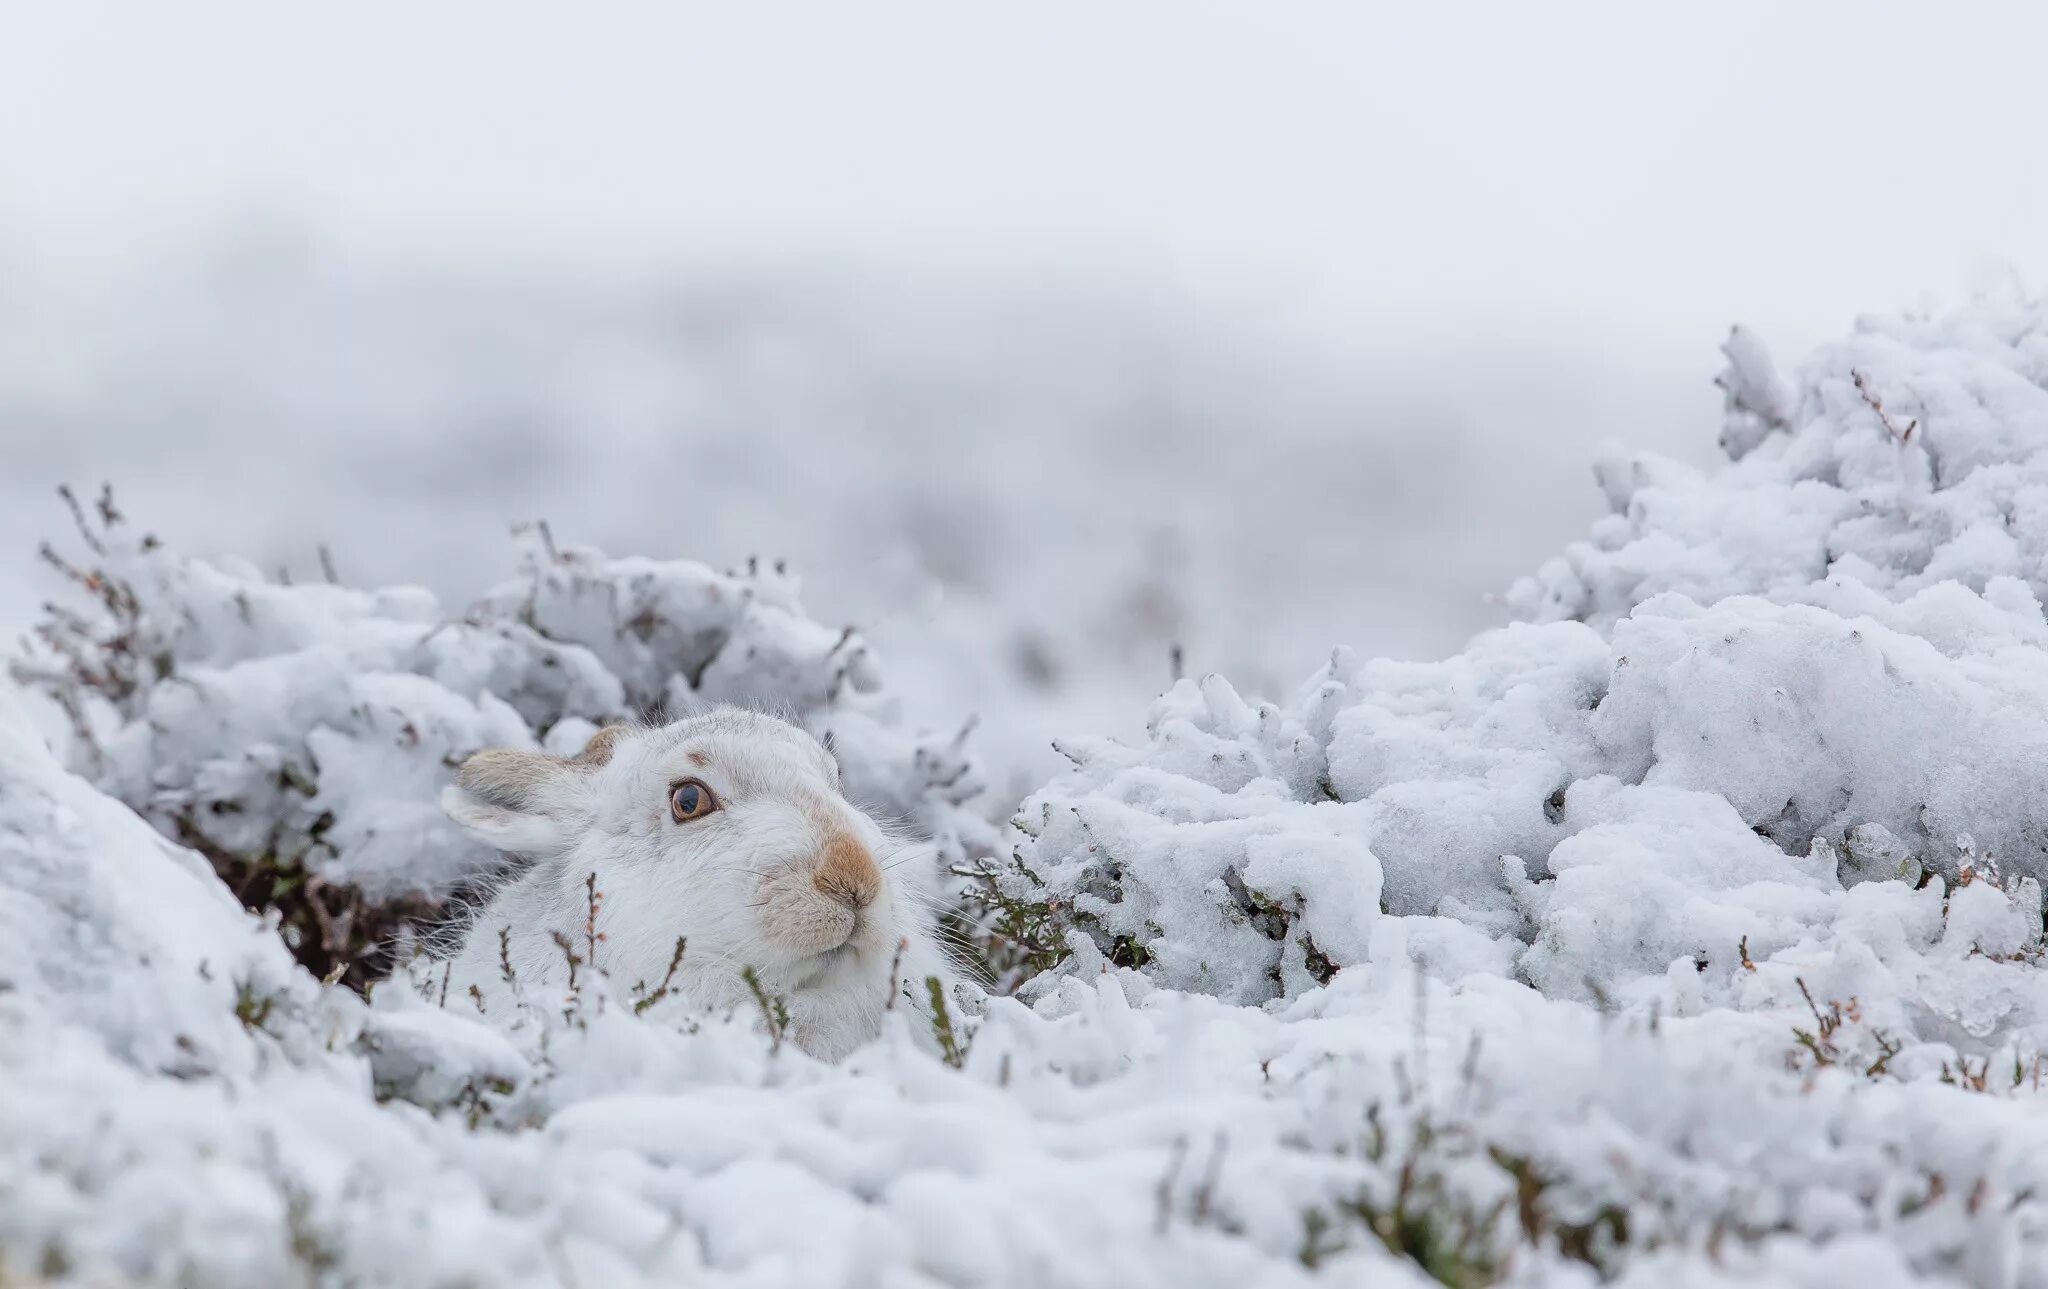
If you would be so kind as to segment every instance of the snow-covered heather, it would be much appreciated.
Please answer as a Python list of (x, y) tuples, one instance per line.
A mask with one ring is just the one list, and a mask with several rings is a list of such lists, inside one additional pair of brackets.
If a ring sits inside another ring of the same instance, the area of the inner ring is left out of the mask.
[[(1754, 337), (1738, 329), (1728, 344), (1726, 445), (1735, 461), (1717, 473), (1615, 453), (1597, 469), (1616, 512), (1511, 596), (1533, 621), (1486, 633), (1442, 663), (1361, 661), (1341, 649), (1290, 703), (1249, 703), (1216, 675), (1180, 684), (1155, 707), (1143, 746), (1077, 741), (1065, 746), (1078, 765), (1019, 811), (1027, 837), (1004, 884), (1011, 899), (1046, 904), (1098, 951), (1147, 964), (1164, 981), (1248, 1002), (1299, 991), (1332, 967), (1368, 959), (1374, 914), (1439, 917), (1516, 951), (1516, 971), (1555, 993), (1592, 981), (1609, 988), (1697, 949), (1704, 981), (1720, 978), (1745, 932), (1759, 945), (1834, 919), (1842, 888), (1870, 878), (2048, 875), (2048, 657), (2040, 597), (2048, 581), (2048, 335), (2041, 305), (1993, 298), (1944, 319), (1875, 320), (1815, 356), (1789, 387)], [(1669, 875), (1680, 884), (1619, 920), (1603, 909), (1584, 926), (1635, 957), (1582, 956), (1566, 893), (1596, 892), (1619, 864), (1619, 895)], [(1697, 910), (1683, 891), (1698, 885), (1727, 892)]]
[[(539, 748), (573, 756), (599, 726), (729, 701), (783, 711), (834, 742), (850, 798), (929, 842), (941, 873), (997, 846), (962, 730), (923, 735), (905, 729), (867, 645), (852, 628), (832, 629), (804, 616), (794, 579), (778, 566), (721, 573), (692, 562), (610, 559), (591, 549), (559, 545), (545, 528), (528, 535), (519, 574), (455, 614), (416, 586), (364, 591), (322, 582), (283, 584), (240, 562), (188, 559), (130, 528), (109, 497), (79, 515), (78, 608), (57, 608), (14, 673), (71, 715), (76, 765), (169, 836), (203, 851), (244, 900), (287, 910), (286, 937), (316, 971), (349, 965), (498, 869), (498, 856), (469, 838), (441, 811), (440, 796), (461, 760), (483, 748)], [(381, 958), (351, 970), (359, 985)]]
[(1360, 660), (1343, 650), (1288, 703), (1249, 702), (1217, 675), (1182, 682), (1157, 703), (1141, 745), (1075, 739), (1062, 746), (1077, 765), (1019, 808), (1020, 842), (999, 878), (1001, 915), (1066, 977), (1134, 967), (1163, 986), (1250, 1004), (1303, 1006), (1391, 955), (1408, 954), (1446, 982), (1510, 981), (1688, 1041), (1705, 1032), (1770, 1063), (1796, 1023), (1812, 1033), (1836, 1003), (1857, 1046), (1850, 1063), (1883, 1083), (1993, 1068), (2030, 1093), (2048, 1040), (2040, 878), (2048, 874), (2048, 636), (2038, 595), (2048, 578), (2048, 393), (2037, 382), (2048, 343), (2038, 305), (1990, 299), (1949, 318), (1875, 321), (1815, 356), (1790, 385), (1747, 332), (1729, 341), (1727, 467), (1716, 474), (1617, 454), (1599, 469), (1617, 513), (1513, 594), (1532, 621), (1480, 635), (1464, 653), (1435, 664)]
[[(1527, 617), (1436, 663), (1361, 660), (1342, 650), (1288, 702), (1261, 702), (1208, 675), (1161, 697), (1141, 743), (1063, 740), (1075, 766), (1018, 806), (1013, 854), (990, 867), (989, 918), (1049, 970), (932, 1028), (906, 1011), (841, 1065), (816, 1064), (775, 1034), (772, 1009), (709, 1017), (587, 971), (581, 989), (496, 1016), (396, 981), (363, 1001), (298, 969), (188, 853), (54, 761), (13, 706), (0, 710), (0, 1240), (9, 1274), (193, 1284), (1285, 1285), (1289, 1283), (2048, 1286), (2048, 1029), (2040, 740), (2048, 699), (2033, 495), (2048, 484), (2048, 396), (2030, 364), (2048, 343), (2035, 306), (1990, 300), (1945, 319), (1874, 323), (1782, 379), (1746, 334), (1730, 342), (1728, 467), (1698, 476), (1649, 460), (1601, 467), (1618, 513), (1514, 596)], [(718, 618), (777, 694), (868, 711), (887, 694), (759, 568), (746, 577), (540, 548), (527, 573), (440, 633), (417, 594), (272, 587), (244, 571), (136, 552), (139, 569), (184, 578), (163, 603), (190, 602), (217, 576), (216, 617), (142, 619), (178, 673), (239, 677), (177, 722), (144, 716), (186, 684), (149, 675), (78, 764), (119, 788), (126, 740), (262, 719), (285, 757), (322, 739), (405, 741), (325, 694), (358, 686), (449, 716), (435, 758), (499, 727), (549, 737), (674, 688), (760, 697), (754, 681), (688, 671), (689, 623), (745, 586), (758, 624)], [(237, 733), (220, 730), (133, 760), (186, 791), (236, 779)], [(362, 881), (393, 870), (348, 844), (319, 861)], [(880, 714), (877, 764), (903, 765), (915, 739)], [(945, 786), (908, 755), (912, 802)], [(177, 765), (184, 745), (228, 769)]]

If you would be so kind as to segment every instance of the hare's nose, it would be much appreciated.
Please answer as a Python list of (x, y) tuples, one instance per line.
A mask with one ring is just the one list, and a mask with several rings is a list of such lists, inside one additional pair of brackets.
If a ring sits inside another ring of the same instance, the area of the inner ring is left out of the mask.
[(854, 838), (840, 835), (832, 838), (823, 848), (813, 881), (820, 892), (858, 912), (874, 902), (880, 891), (882, 883), (881, 871), (869, 850)]

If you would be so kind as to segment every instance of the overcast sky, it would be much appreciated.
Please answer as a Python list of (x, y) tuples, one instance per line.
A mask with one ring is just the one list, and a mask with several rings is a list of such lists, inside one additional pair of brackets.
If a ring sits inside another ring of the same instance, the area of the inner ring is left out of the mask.
[(445, 254), (531, 246), (615, 255), (868, 250), (980, 263), (991, 250), (1089, 258), (1180, 278), (1277, 288), (1337, 308), (1425, 305), (1448, 321), (1574, 315), (1605, 323), (1749, 319), (1803, 345), (1858, 311), (1961, 290), (2001, 261), (2038, 274), (2048, 250), (2048, 168), (2038, 164), (2044, 34), (2039, 6), (1799, 4), (777, 6), (297, 5), (10, 3), (0, 53), (0, 228), (17, 256), (99, 256), (248, 209), (307, 217), (348, 242)]

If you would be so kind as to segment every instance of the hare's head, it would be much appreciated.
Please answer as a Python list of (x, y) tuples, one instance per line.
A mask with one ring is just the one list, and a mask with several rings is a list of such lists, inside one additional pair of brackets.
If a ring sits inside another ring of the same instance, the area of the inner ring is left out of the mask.
[(879, 826), (843, 797), (833, 754), (805, 731), (776, 718), (745, 710), (719, 709), (658, 728), (605, 728), (575, 759), (507, 749), (481, 752), (467, 760), (443, 804), (469, 832), (502, 850), (537, 857), (569, 924), (581, 925), (595, 874), (599, 962), (616, 980), (659, 980), (680, 936), (693, 963), (752, 967), (770, 988), (785, 992), (871, 983), (882, 992), (900, 939), (915, 934), (914, 904), (886, 870), (892, 846)]

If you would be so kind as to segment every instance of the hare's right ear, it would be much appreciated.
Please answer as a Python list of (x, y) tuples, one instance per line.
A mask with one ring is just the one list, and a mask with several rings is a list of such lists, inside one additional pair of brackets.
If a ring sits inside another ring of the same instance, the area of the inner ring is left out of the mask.
[(444, 811), (474, 837), (507, 853), (542, 856), (565, 850), (593, 824), (589, 779), (598, 762), (565, 759), (538, 752), (495, 749), (478, 752), (462, 763), (456, 784), (445, 789), (441, 798)]

